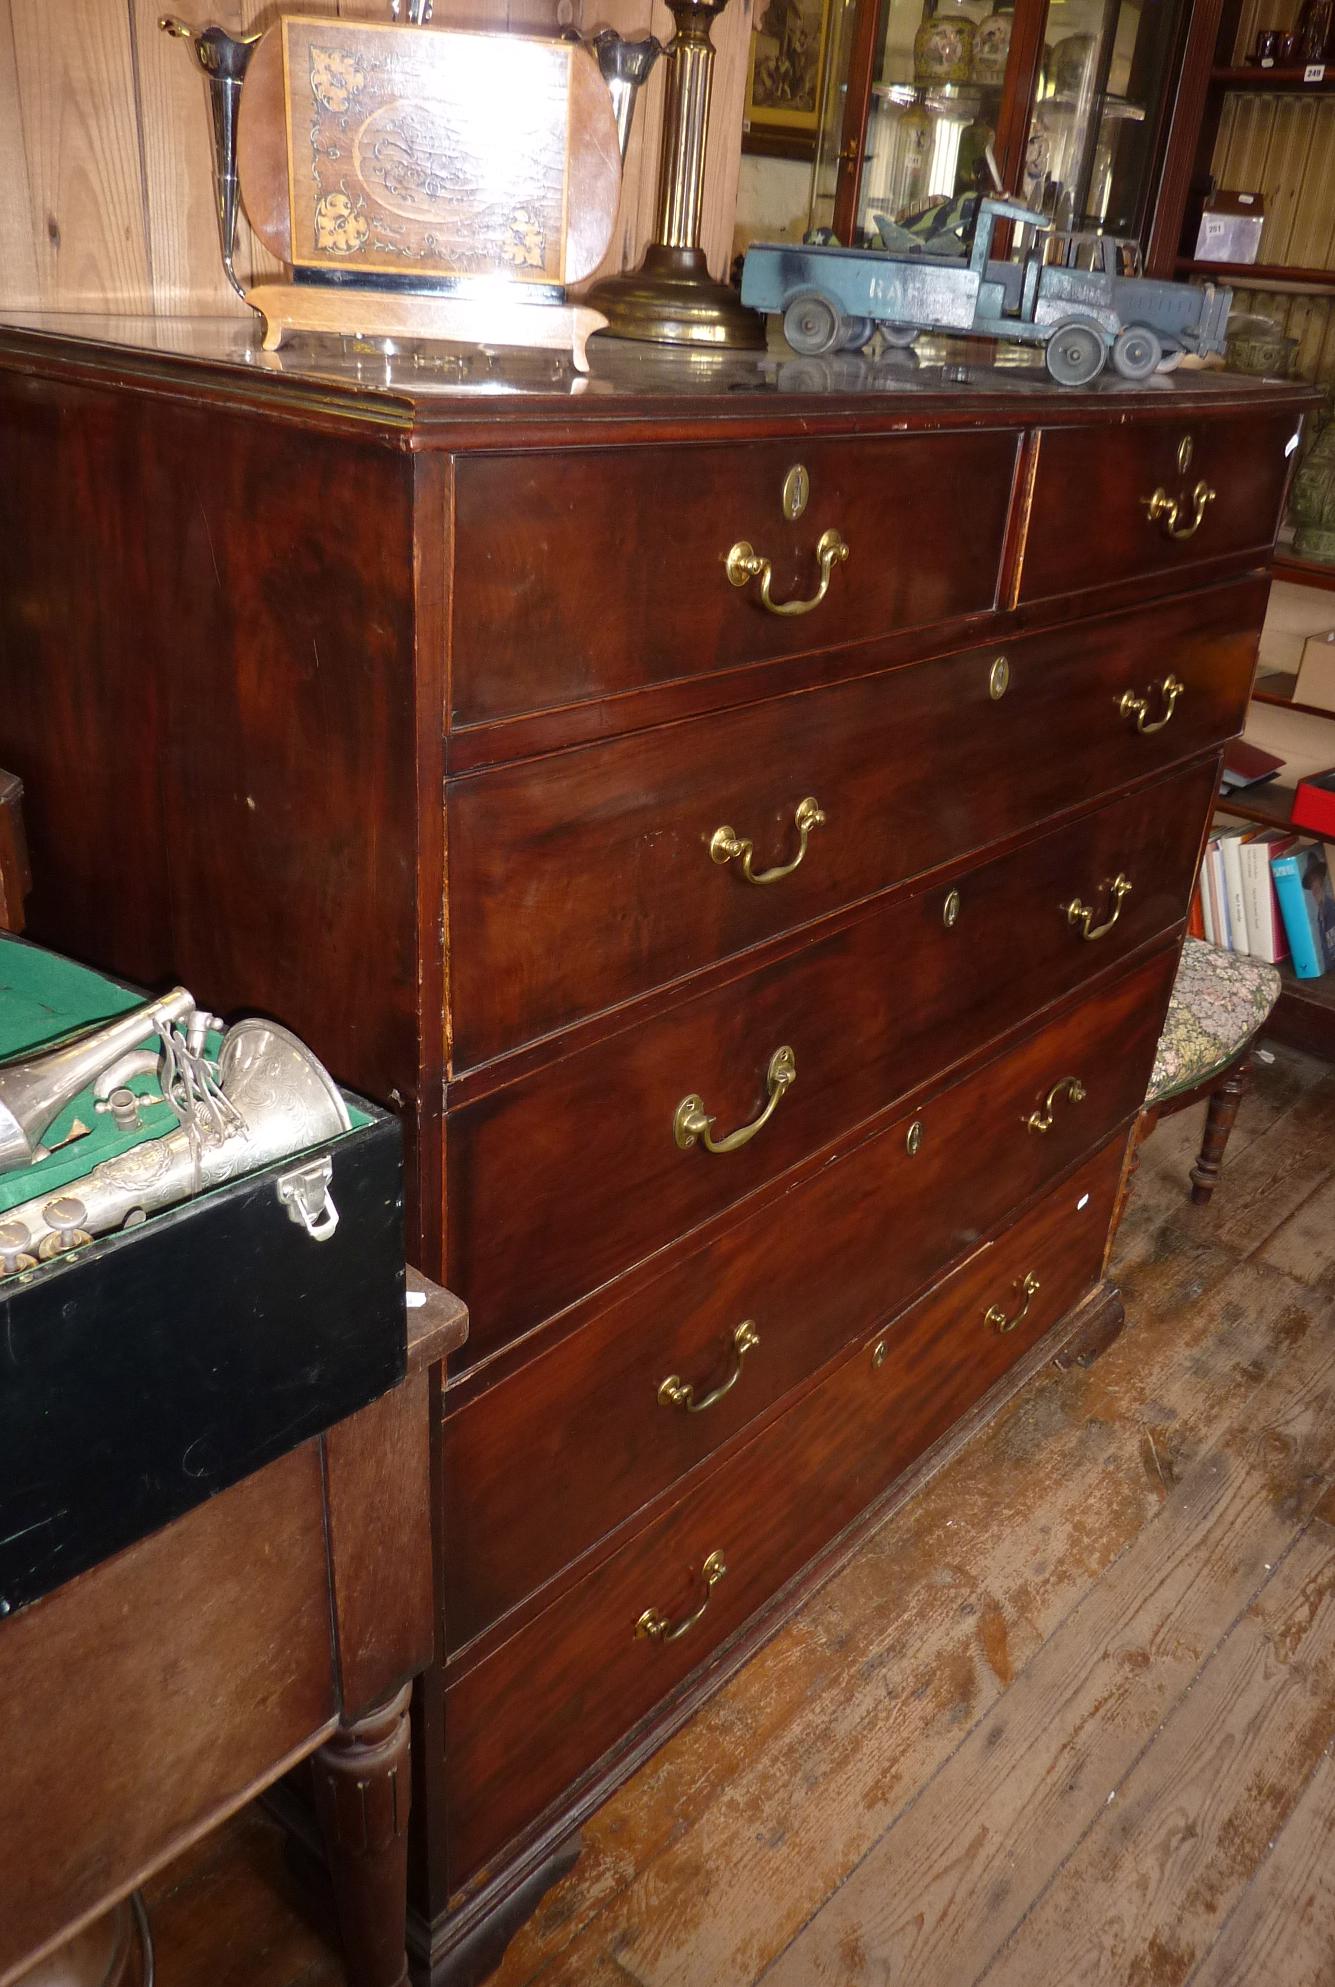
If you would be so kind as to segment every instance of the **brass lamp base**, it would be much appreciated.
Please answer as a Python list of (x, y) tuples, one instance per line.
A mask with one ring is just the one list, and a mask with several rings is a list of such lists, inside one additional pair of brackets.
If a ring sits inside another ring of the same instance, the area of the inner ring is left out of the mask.
[(736, 291), (710, 277), (704, 253), (700, 248), (672, 248), (657, 244), (649, 247), (638, 270), (628, 271), (597, 284), (585, 301), (608, 320), (602, 336), (723, 351), (760, 350), (766, 346), (765, 320), (741, 303)]

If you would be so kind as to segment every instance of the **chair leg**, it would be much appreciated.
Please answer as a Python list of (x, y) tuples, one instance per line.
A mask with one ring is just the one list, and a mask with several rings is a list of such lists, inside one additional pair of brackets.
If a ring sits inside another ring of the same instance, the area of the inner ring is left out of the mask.
[(1202, 1144), (1198, 1157), (1191, 1170), (1191, 1200), (1198, 1205), (1207, 1205), (1218, 1180), (1227, 1143), (1250, 1078), (1252, 1059), (1250, 1051), (1226, 1072), (1210, 1096)]

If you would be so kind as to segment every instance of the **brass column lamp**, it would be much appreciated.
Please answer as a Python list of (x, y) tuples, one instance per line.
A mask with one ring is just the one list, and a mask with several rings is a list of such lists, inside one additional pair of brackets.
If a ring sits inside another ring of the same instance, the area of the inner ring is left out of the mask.
[(609, 319), (604, 336), (717, 350), (753, 350), (765, 347), (764, 319), (743, 306), (736, 291), (711, 277), (699, 241), (709, 109), (715, 53), (709, 29), (727, 0), (667, 0), (677, 29), (666, 53), (666, 79), (656, 234), (639, 267), (597, 284), (586, 300)]

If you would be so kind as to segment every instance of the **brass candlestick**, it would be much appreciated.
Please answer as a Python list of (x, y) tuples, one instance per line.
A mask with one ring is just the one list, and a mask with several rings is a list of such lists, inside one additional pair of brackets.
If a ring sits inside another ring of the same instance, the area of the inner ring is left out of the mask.
[(705, 157), (714, 54), (709, 28), (727, 0), (667, 0), (677, 30), (666, 54), (666, 82), (656, 235), (639, 268), (602, 281), (590, 293), (587, 302), (608, 317), (606, 336), (719, 350), (762, 349), (765, 344), (764, 319), (742, 305), (737, 292), (711, 278), (699, 241)]

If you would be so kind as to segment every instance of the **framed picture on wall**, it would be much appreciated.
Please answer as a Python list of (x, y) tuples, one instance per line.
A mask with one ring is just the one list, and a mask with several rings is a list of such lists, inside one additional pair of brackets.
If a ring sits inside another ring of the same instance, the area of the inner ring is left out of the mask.
[(756, 22), (752, 36), (743, 149), (768, 155), (815, 160), (833, 0), (758, 0)]

